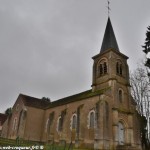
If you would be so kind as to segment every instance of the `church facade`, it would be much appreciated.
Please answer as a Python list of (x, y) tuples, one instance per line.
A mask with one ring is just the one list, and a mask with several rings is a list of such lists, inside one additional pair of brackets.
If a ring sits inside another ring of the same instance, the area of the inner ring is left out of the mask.
[(130, 91), (129, 74), (129, 70), (127, 62), (128, 57), (120, 52), (110, 19), (109, 17), (108, 19), (106, 27), (100, 52), (99, 54), (93, 57), (93, 70), (92, 89), (87, 91), (51, 102), (20, 94), (13, 107), (12, 113), (4, 124), (2, 134), (3, 137), (15, 139), (17, 137), (27, 140), (48, 142), (50, 144), (54, 143), (60, 145), (72, 143), (76, 148), (83, 148), (105, 150), (113, 149), (124, 150), (128, 149), (141, 150), (140, 127), (139, 125), (138, 114), (136, 110), (136, 104), (132, 98)]

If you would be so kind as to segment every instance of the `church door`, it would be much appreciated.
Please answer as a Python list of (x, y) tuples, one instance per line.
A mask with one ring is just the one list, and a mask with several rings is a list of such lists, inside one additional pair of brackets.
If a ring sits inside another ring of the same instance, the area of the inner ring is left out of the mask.
[(119, 142), (119, 145), (124, 145), (124, 134), (125, 130), (124, 132), (124, 127), (122, 123), (120, 122), (119, 121), (118, 128), (118, 136), (119, 140), (118, 138)]

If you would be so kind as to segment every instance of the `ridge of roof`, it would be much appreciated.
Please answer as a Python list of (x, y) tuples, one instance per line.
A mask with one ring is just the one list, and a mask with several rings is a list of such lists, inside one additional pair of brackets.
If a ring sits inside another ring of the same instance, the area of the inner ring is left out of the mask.
[(50, 104), (46, 109), (55, 107), (59, 106), (73, 102), (82, 100), (90, 97), (103, 94), (106, 89), (100, 90), (93, 92), (92, 93), (92, 89), (76, 94), (66, 97), (59, 99), (50, 103)]
[(41, 109), (45, 109), (50, 102), (46, 101), (42, 99), (37, 98), (22, 94), (18, 95), (21, 97), (22, 97), (23, 102), (25, 106), (33, 107)]
[(98, 95), (100, 95), (104, 93), (108, 88), (105, 89), (99, 90), (98, 90), (94, 92), (93, 93), (92, 89), (85, 91), (84, 91), (80, 93), (76, 94), (66, 97), (56, 100), (52, 102), (45, 101), (42, 99), (37, 98), (22, 94), (18, 95), (21, 96), (25, 106), (33, 107), (41, 109), (47, 109), (63, 105), (73, 102), (82, 100), (88, 98)]

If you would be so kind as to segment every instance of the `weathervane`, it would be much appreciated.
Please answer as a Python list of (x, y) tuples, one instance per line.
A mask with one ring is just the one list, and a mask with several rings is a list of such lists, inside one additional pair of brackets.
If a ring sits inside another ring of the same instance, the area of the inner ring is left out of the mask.
[(108, 7), (108, 17), (110, 14), (110, 9), (111, 11), (110, 6), (110, 2), (111, 1), (107, 0), (108, 4), (107, 9)]

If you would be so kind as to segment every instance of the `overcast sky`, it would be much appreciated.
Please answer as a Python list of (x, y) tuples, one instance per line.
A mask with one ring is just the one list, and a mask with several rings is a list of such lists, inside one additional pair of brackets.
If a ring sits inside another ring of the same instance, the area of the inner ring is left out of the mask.
[[(108, 17), (107, 12), (107, 0), (27, 0), (0, 0), (0, 112), (4, 112), (8, 107), (12, 107), (18, 96), (21, 93), (39, 98), (48, 97), (52, 100), (58, 99), (90, 89), (92, 82), (92, 66), (93, 62), (91, 57), (99, 53)], [(143, 58), (143, 54), (141, 46), (144, 42), (146, 29), (149, 24), (150, 26), (150, 0), (111, 0), (111, 11), (110, 16), (120, 51), (129, 57), (128, 62), (131, 70), (135, 69), (138, 60)]]

